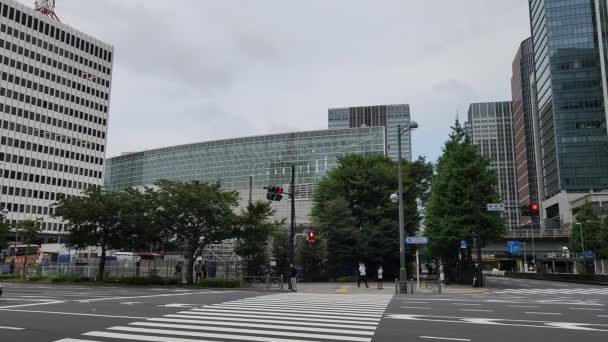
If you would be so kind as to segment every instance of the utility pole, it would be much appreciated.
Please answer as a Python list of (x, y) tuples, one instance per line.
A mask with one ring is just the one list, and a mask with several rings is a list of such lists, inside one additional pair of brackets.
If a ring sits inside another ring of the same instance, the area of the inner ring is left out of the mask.
[[(479, 191), (479, 185), (478, 181), (475, 181), (474, 188), (474, 225), (473, 244), (473, 248), (475, 249), (478, 266), (482, 271), (482, 256), (480, 236), (480, 231), (481, 212), (481, 207)], [(479, 286), (482, 287), (484, 286), (483, 279), (482, 275), (478, 280)]]
[(253, 177), (251, 174), (249, 177), (249, 204), (252, 204), (252, 191), (253, 181)]
[(289, 247), (289, 256), (290, 264), (294, 265), (294, 257), (295, 223), (295, 165), (292, 165), (291, 170), (292, 177), (291, 178), (291, 182), (289, 195), (291, 200), (291, 222), (290, 226)]

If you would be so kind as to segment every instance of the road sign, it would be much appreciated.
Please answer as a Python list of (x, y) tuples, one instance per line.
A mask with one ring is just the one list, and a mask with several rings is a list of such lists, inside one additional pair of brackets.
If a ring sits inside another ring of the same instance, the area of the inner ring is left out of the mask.
[(487, 206), (487, 211), (496, 211), (501, 212), (505, 210), (505, 207), (503, 203), (488, 203)]
[(518, 241), (514, 241), (511, 240), (507, 241), (507, 252), (511, 254), (516, 254), (520, 253), (521, 249), (521, 243)]
[(587, 259), (593, 259), (593, 252), (590, 250), (586, 250), (584, 253), (584, 258)]
[(407, 237), (406, 239), (406, 243), (409, 244), (428, 244), (428, 237)]
[(465, 240), (461, 240), (460, 243), (460, 248), (463, 249), (467, 249), (467, 241)]

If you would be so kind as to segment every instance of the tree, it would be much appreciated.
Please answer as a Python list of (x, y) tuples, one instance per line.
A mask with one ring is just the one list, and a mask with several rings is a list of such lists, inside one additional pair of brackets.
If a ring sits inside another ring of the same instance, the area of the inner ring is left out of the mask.
[(289, 240), (288, 231), (285, 229), (277, 229), (272, 236), (272, 256), (276, 262), (276, 270), (279, 275), (284, 275), (287, 280), (289, 277)]
[(235, 253), (244, 259), (246, 265), (247, 275), (254, 276), (259, 276), (264, 275), (269, 264), (269, 243), (273, 234), (278, 230), (281, 223), (277, 222), (269, 222), (269, 218), (274, 214), (269, 202), (259, 202), (249, 203), (245, 211), (244, 209), (238, 219), (238, 229), (237, 234), (238, 240), (235, 249)]
[(36, 242), (41, 231), (40, 223), (41, 219), (35, 220), (26, 220), (18, 221), (15, 225), (15, 231), (18, 232), (20, 238), (27, 246), (25, 251), (23, 263), (22, 267), (23, 271), (23, 275), (25, 276), (27, 269), (27, 261), (30, 250), (31, 244)]
[(129, 227), (122, 218), (123, 208), (127, 207), (128, 199), (128, 194), (124, 192), (109, 192), (97, 187), (93, 187), (86, 190), (81, 197), (77, 196), (63, 197), (58, 201), (55, 216), (60, 217), (69, 225), (69, 234), (67, 240), (68, 245), (80, 248), (95, 246), (101, 249), (98, 272), (98, 280), (104, 280), (106, 254), (108, 250), (121, 248), (125, 244), (124, 233)]
[[(432, 255), (444, 258), (448, 263), (453, 265), (460, 251), (459, 241), (464, 240), (471, 241), (477, 232), (480, 239), (479, 243), (481, 248), (487, 242), (501, 237), (505, 227), (505, 221), (498, 215), (484, 210), (486, 204), (500, 202), (500, 197), (496, 190), (497, 184), (497, 178), (495, 173), (490, 167), (490, 160), (482, 156), (457, 120), (448, 139), (443, 148), (443, 152), (436, 163), (436, 172), (431, 183), (431, 189), (425, 219), (425, 233), (430, 239), (429, 247)], [(476, 214), (479, 214), (479, 224), (476, 226)], [(470, 260), (471, 247), (468, 251)]]
[[(386, 263), (385, 272), (386, 276), (398, 274), (399, 254), (398, 206), (389, 200), (390, 195), (398, 191), (398, 172), (397, 163), (382, 155), (347, 155), (339, 158), (337, 167), (329, 171), (316, 185), (313, 200), (312, 216), (320, 234), (327, 237), (329, 276), (333, 278), (340, 275), (353, 275), (357, 261), (377, 262), (381, 259)], [(403, 161), (404, 203), (406, 230), (409, 234), (414, 234), (418, 229), (422, 215), (418, 208), (417, 200), (422, 198), (428, 186), (428, 181), (432, 175), (432, 166), (422, 158), (413, 163)]]
[[(11, 229), (9, 224), (4, 223), (4, 219), (5, 219), (4, 215), (0, 212), (0, 255), (3, 250), (4, 250), (8, 248), (8, 238)], [(4, 260), (5, 259), (0, 256), (0, 268), (2, 267), (1, 264), (2, 264)]]
[(298, 258), (303, 270), (304, 281), (317, 281), (326, 280), (326, 270), (325, 266), (327, 254), (327, 246), (326, 241), (323, 237), (319, 237), (314, 244), (303, 242), (302, 246), (299, 249)]
[(590, 250), (596, 253), (603, 251), (602, 244), (603, 237), (601, 227), (602, 229), (602, 222), (600, 222), (600, 217), (595, 213), (591, 203), (585, 203), (575, 215), (575, 223), (573, 224), (572, 231), (569, 243), (572, 252), (582, 252), (581, 239), (581, 235), (583, 238), (583, 242), (585, 250)]
[(202, 251), (207, 246), (231, 237), (235, 235), (235, 229), (238, 222), (233, 211), (237, 205), (238, 193), (234, 191), (222, 191), (220, 185), (196, 181), (183, 182), (163, 180), (156, 183), (158, 188), (157, 193), (158, 208), (154, 213), (156, 222), (163, 227), (165, 236), (173, 237), (186, 245), (186, 255), (188, 263), (188, 269), (187, 279), (189, 284), (193, 284), (193, 272), (194, 262), (198, 251)]

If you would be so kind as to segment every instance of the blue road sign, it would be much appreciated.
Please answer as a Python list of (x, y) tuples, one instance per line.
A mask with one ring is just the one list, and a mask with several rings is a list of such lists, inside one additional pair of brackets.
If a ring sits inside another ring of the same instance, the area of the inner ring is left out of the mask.
[(593, 259), (593, 252), (590, 250), (586, 250), (584, 253), (584, 258), (587, 259)]
[(460, 248), (462, 249), (466, 249), (467, 247), (467, 241), (465, 240), (461, 240), (460, 243)]
[(521, 243), (518, 241), (514, 241), (511, 240), (507, 241), (507, 252), (513, 254), (515, 254), (520, 253), (521, 249)]
[(428, 237), (406, 237), (406, 243), (409, 244), (428, 244)]

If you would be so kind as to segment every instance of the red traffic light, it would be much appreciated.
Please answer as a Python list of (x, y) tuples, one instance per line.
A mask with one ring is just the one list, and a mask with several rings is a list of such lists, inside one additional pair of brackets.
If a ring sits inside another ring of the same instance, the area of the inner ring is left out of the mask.
[(314, 231), (310, 231), (308, 234), (308, 238), (309, 240), (313, 240), (315, 239), (316, 233)]
[(538, 212), (539, 210), (539, 205), (536, 203), (531, 203), (530, 206), (530, 210), (534, 212)]
[(277, 187), (276, 189), (276, 193), (281, 194), (284, 192), (283, 188), (281, 187)]

